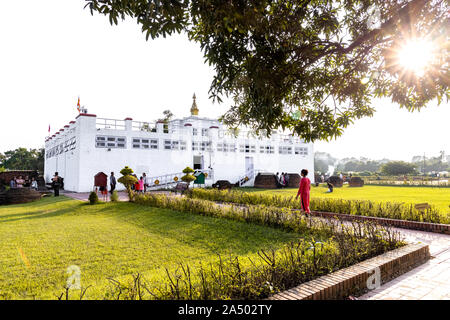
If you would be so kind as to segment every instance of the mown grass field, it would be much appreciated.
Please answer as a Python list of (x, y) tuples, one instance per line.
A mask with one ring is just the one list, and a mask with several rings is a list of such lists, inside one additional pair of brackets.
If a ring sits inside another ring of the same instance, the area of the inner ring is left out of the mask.
[[(323, 184), (318, 187), (311, 186), (311, 198), (327, 198), (355, 200), (367, 200), (383, 202), (425, 203), (426, 202), (434, 205), (444, 212), (450, 212), (450, 188), (413, 187), (381, 186), (365, 186), (361, 188), (350, 188), (347, 185), (341, 188), (334, 188), (333, 193), (326, 193), (327, 189)], [(257, 192), (279, 194), (290, 196), (295, 196), (297, 193), (297, 189), (287, 188), (277, 189), (240, 188), (240, 190), (248, 192)]]
[(68, 276), (65, 272), (69, 266), (75, 265), (81, 268), (81, 287), (92, 285), (87, 291), (85, 298), (93, 298), (102, 299), (105, 293), (111, 285), (107, 278), (125, 279), (132, 274), (139, 272), (148, 279), (156, 281), (165, 277), (165, 268), (175, 268), (180, 262), (188, 263), (193, 266), (218, 260), (218, 256), (236, 255), (244, 257), (255, 256), (258, 250), (281, 247), (285, 243), (298, 239), (301, 235), (267, 227), (233, 221), (142, 206), (126, 202), (118, 203), (102, 203), (94, 206), (62, 196), (58, 198), (45, 198), (37, 202), (22, 205), (0, 206), (0, 299), (54, 299), (63, 292)]

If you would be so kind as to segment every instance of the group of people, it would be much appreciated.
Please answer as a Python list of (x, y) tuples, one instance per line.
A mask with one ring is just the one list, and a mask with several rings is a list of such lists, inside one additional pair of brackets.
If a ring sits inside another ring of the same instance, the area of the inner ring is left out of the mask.
[(277, 186), (279, 188), (288, 187), (289, 183), (289, 174), (285, 172), (283, 172), (282, 171), (281, 176), (278, 171), (276, 174)]
[(350, 181), (352, 177), (352, 174), (350, 173), (348, 178), (347, 180), (347, 176), (346, 176), (341, 173), (340, 173), (339, 177), (341, 178), (343, 182)]
[(27, 176), (24, 177), (20, 175), (18, 177), (14, 176), (10, 181), (10, 188), (30, 188), (36, 190), (38, 189), (38, 184), (35, 178), (33, 176), (31, 179)]
[(133, 174), (133, 175), (138, 181), (132, 186), (132, 189), (137, 192), (140, 193), (144, 193), (146, 192), (148, 187), (149, 187), (149, 182), (145, 172), (138, 180), (137, 176), (138, 175)]
[[(116, 187), (117, 181), (113, 171), (112, 173), (111, 171), (110, 180), (110, 184), (109, 182), (110, 187), (109, 192), (111, 194), (113, 193)], [(99, 189), (104, 201), (106, 202), (108, 197), (108, 191), (107, 186), (100, 186)]]
[[(149, 181), (147, 177), (146, 173), (143, 173), (140, 177), (139, 179), (136, 174), (132, 174), (137, 180), (137, 182), (131, 186), (132, 190), (139, 193), (144, 193), (146, 192), (148, 187), (149, 187)], [(109, 193), (112, 194), (116, 188), (117, 181), (114, 172), (111, 172), (110, 179), (109, 177), (110, 182), (109, 184), (110, 186)], [(108, 191), (106, 186), (100, 186), (99, 189), (103, 197), (103, 201), (107, 201), (108, 195)]]
[[(310, 180), (307, 176), (309, 171), (304, 168), (301, 172), (301, 178), (299, 188), (297, 194), (296, 199), (300, 198), (303, 211), (308, 214), (311, 212), (309, 207), (311, 183)], [(144, 173), (132, 187), (133, 190), (141, 193), (146, 192), (149, 185), (146, 173)], [(59, 197), (59, 190), (62, 181), (57, 172), (56, 171), (52, 181), (52, 187), (54, 190), (54, 195)], [(17, 178), (15, 177), (11, 180), (10, 187), (19, 188), (27, 186), (27, 179), (22, 179), (22, 175)], [(277, 180), (283, 187), (288, 186), (289, 182), (289, 174), (282, 172), (280, 176), (277, 172)], [(111, 172), (110, 179), (110, 188), (109, 192), (112, 194), (115, 190), (117, 182), (113, 171)], [(99, 189), (105, 201), (107, 201), (108, 191), (106, 186), (101, 186)], [(30, 186), (37, 189), (37, 181), (33, 178), (29, 182)]]

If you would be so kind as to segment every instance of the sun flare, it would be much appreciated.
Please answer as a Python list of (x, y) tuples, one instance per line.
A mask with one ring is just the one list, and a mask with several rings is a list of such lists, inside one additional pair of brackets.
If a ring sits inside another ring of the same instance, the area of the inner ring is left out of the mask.
[(430, 65), (433, 60), (435, 48), (434, 49), (433, 43), (425, 39), (411, 39), (402, 46), (398, 52), (398, 63), (407, 71), (411, 71), (418, 76), (422, 76)]

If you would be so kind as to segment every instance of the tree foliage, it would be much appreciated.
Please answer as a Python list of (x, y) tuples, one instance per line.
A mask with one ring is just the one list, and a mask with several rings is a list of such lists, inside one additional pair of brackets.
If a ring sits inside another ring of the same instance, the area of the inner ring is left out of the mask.
[(386, 175), (403, 175), (415, 173), (415, 165), (413, 164), (402, 161), (393, 161), (385, 164), (381, 167), (381, 172)]
[(4, 167), (4, 169), (15, 170), (37, 170), (43, 173), (44, 167), (44, 161), (45, 151), (43, 148), (39, 149), (35, 149), (17, 148), (18, 149), (6, 151), (4, 154), (0, 153), (0, 167)]
[[(443, 98), (449, 98), (448, 45), (441, 45), (447, 43), (449, 23), (448, 2), (444, 0), (239, 0), (232, 1), (213, 0), (87, 0), (87, 6), (92, 14), (96, 12), (108, 16), (111, 24), (118, 24), (119, 19), (131, 18), (136, 19), (147, 39), (179, 33), (186, 33), (191, 40), (199, 43), (207, 62), (214, 67), (216, 73), (210, 87), (210, 97), (220, 101), (224, 95), (233, 97), (234, 104), (221, 120), (231, 126), (243, 124), (265, 132), (270, 135), (274, 129), (281, 128), (290, 130), (306, 140), (327, 139), (341, 135), (344, 129), (356, 119), (373, 115), (375, 110), (371, 103), (374, 98), (388, 97), (395, 103), (411, 111), (420, 109), (436, 98), (439, 104)], [(401, 68), (396, 60), (396, 52), (411, 37), (425, 37), (437, 45), (436, 58), (422, 77)]]
[(130, 167), (126, 166), (122, 169), (121, 168), (120, 174), (122, 174), (124, 176), (130, 175), (134, 172)]
[(378, 172), (383, 164), (379, 161), (374, 160), (370, 160), (364, 161), (359, 160), (357, 161), (352, 161), (346, 162), (343, 166), (343, 171), (348, 172), (361, 172), (365, 171), (372, 172)]
[(170, 121), (173, 117), (174, 116), (172, 112), (168, 109), (166, 110), (164, 110), (163, 113), (164, 118), (162, 120), (166, 123)]

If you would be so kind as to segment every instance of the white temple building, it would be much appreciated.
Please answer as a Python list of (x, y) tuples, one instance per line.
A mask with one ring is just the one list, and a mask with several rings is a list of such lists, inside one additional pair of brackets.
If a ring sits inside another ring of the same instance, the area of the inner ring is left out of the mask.
[[(297, 137), (280, 133), (276, 133), (268, 137), (256, 136), (253, 132), (242, 128), (233, 132), (217, 120), (199, 117), (194, 94), (194, 100), (188, 117), (168, 121), (146, 122), (135, 121), (130, 118), (119, 120), (99, 118), (94, 114), (82, 112), (76, 118), (45, 141), (45, 155), (44, 178), (48, 183), (56, 171), (64, 180), (64, 189), (76, 192), (85, 192), (92, 191), (94, 187), (94, 176), (101, 171), (109, 176), (113, 171), (117, 179), (121, 176), (119, 172), (125, 166), (131, 167), (139, 178), (145, 172), (153, 187), (168, 186), (183, 175), (181, 171), (188, 166), (207, 173), (206, 185), (210, 185), (218, 180), (227, 180), (232, 183), (243, 182), (245, 186), (252, 186), (256, 174), (260, 172), (275, 172), (300, 173), (301, 169), (309, 169), (310, 179), (314, 181), (314, 155), (312, 143), (306, 143)], [(123, 189), (122, 185), (118, 183), (117, 189)]]

